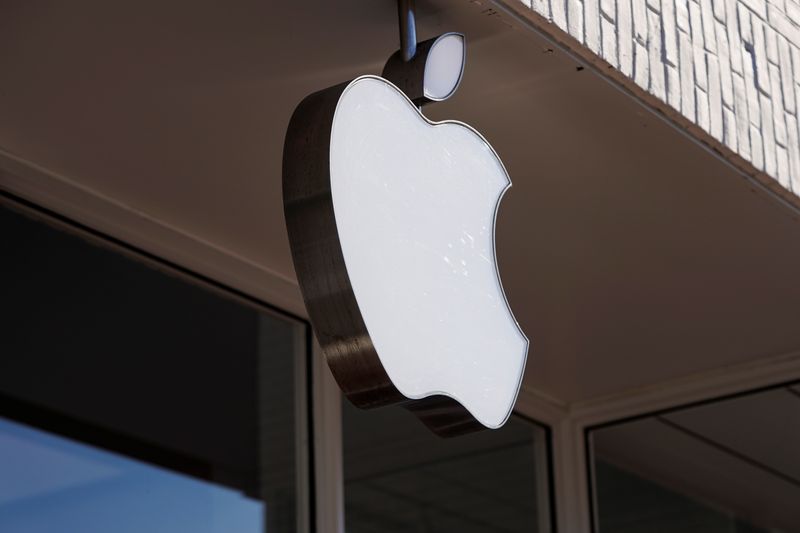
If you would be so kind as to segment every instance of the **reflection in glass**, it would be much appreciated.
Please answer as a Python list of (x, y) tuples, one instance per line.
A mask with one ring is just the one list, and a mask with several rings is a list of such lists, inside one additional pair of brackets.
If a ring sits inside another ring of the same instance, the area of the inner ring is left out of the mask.
[(800, 393), (796, 386), (784, 386), (765, 391), (669, 412), (593, 430), (590, 435), (593, 464), (595, 515), (599, 532), (630, 533), (657, 531), (667, 533), (800, 532), (800, 515), (797, 511), (800, 493)]
[(90, 533), (169, 533), (227, 533), (232, 531), (251, 532), (263, 531), (263, 502), (245, 496), (239, 491), (176, 473), (27, 427), (4, 419), (0, 419), (0, 532), (35, 533), (56, 531)]

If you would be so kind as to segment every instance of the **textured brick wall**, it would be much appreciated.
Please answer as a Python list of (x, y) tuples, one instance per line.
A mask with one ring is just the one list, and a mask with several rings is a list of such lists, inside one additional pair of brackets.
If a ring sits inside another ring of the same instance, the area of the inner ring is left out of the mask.
[(797, 127), (800, 108), (800, 0), (523, 0), (524, 4), (564, 30), (649, 92), (668, 104), (761, 170), (775, 178), (786, 188), (800, 196), (800, 132)]

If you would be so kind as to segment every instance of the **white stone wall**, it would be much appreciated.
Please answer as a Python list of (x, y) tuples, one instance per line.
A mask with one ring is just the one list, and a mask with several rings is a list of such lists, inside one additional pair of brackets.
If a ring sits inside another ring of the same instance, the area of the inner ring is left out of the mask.
[(522, 0), (524, 4), (568, 33), (652, 94), (665, 102), (764, 172), (775, 178), (786, 188), (800, 196), (800, 133), (798, 126), (800, 103), (800, 0)]

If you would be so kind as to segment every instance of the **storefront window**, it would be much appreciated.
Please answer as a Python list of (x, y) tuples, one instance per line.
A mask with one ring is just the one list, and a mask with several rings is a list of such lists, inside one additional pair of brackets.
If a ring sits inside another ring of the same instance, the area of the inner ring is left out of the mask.
[(514, 416), (502, 429), (445, 439), (435, 436), (410, 413), (398, 406), (363, 412), (344, 400), (343, 411), (345, 497), (345, 528), (348, 533), (442, 532), (477, 533), (489, 532), (530, 533), (551, 531), (551, 521), (546, 430), (535, 424)]
[(659, 414), (624, 423), (603, 427), (590, 432), (594, 484), (595, 530), (600, 532), (729, 533), (772, 533), (800, 531), (800, 515), (797, 511), (800, 491), (800, 388), (789, 385), (725, 400)]
[(0, 213), (3, 242), (2, 335), (0, 339), (0, 531), (19, 533), (101, 532), (292, 532), (306, 529), (308, 493), (305, 440), (306, 325), (208, 290), (5, 208)]

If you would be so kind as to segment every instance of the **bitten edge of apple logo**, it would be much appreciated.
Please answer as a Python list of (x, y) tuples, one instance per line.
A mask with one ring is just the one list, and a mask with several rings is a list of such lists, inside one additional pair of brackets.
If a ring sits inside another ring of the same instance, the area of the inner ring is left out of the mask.
[[(453, 120), (434, 122), (425, 117), (403, 91), (389, 81), (378, 76), (367, 75), (308, 95), (295, 109), (287, 129), (283, 157), (283, 186), (284, 208), (293, 260), (300, 287), (316, 337), (337, 383), (351, 402), (359, 408), (372, 408), (399, 403), (410, 410), (430, 429), (441, 436), (453, 436), (486, 428), (462, 404), (446, 393), (437, 393), (418, 399), (408, 398), (400, 392), (387, 374), (375, 349), (361, 313), (347, 270), (338, 233), (331, 187), (329, 151), (334, 120), (340, 99), (349, 88), (366, 80), (378, 80), (397, 91), (419, 117), (432, 127), (451, 124), (468, 129), (489, 147), (508, 180), (495, 202), (492, 232), (494, 270), (507, 311), (525, 342), (521, 368), (524, 369), (530, 342), (517, 323), (503, 289), (496, 256), (495, 227), (498, 210), (503, 197), (511, 186), (511, 180), (499, 156), (482, 134), (467, 124)], [(524, 374), (520, 370), (513, 398), (517, 397)], [(513, 411), (513, 401), (503, 422)]]

